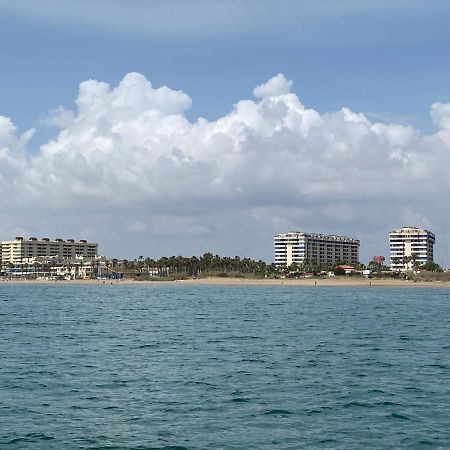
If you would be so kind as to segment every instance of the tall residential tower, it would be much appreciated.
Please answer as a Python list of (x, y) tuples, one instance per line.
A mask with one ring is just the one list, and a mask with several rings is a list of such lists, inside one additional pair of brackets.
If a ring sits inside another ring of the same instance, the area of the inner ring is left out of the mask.
[(435, 241), (435, 235), (430, 231), (413, 227), (402, 227), (404, 228), (394, 230), (389, 233), (391, 270), (396, 271), (406, 271), (412, 269), (415, 261), (418, 266), (429, 262), (433, 262), (433, 248)]
[(288, 267), (294, 263), (301, 264), (307, 261), (313, 264), (320, 265), (339, 263), (344, 263), (357, 264), (359, 261), (359, 240), (343, 236), (318, 234), (301, 232), (288, 232), (290, 233), (279, 234), (274, 237), (275, 257), (275, 264), (279, 267)]

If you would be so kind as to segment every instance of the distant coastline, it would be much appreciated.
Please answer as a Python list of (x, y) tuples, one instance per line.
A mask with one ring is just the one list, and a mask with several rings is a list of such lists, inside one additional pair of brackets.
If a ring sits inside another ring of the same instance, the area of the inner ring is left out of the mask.
[(120, 285), (133, 286), (156, 285), (167, 285), (200, 286), (205, 285), (238, 286), (278, 286), (301, 287), (368, 287), (366, 288), (379, 287), (414, 288), (434, 288), (439, 287), (446, 288), (450, 288), (450, 281), (424, 281), (402, 280), (389, 278), (377, 279), (368, 279), (352, 277), (338, 277), (318, 279), (309, 278), (297, 279), (271, 279), (237, 278), (210, 277), (206, 278), (190, 279), (171, 281), (140, 281), (131, 279), (121, 280), (60, 280), (56, 281), (50, 280), (27, 280), (17, 279), (0, 281), (0, 285), (83, 285)]

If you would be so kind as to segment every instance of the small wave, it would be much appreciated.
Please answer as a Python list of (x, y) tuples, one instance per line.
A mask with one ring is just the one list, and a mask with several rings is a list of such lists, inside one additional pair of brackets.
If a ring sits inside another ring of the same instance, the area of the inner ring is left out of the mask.
[(372, 406), (371, 403), (362, 402), (354, 401), (350, 401), (352, 402), (345, 403), (343, 406), (344, 408), (359, 407), (370, 407)]
[(393, 413), (388, 416), (388, 417), (404, 420), (410, 420), (409, 417), (408, 417), (405, 415), (397, 413)]
[(28, 438), (24, 437), (18, 437), (20, 438), (15, 438), (9, 441), (9, 444), (14, 444), (24, 442), (30, 442), (30, 440)]
[[(146, 450), (188, 450), (188, 448), (183, 446), (165, 446), (167, 447), (157, 448), (151, 449), (153, 448), (145, 449)], [(139, 449), (133, 449), (136, 450), (141, 450)]]
[(435, 446), (436, 444), (427, 440), (420, 440), (418, 443), (421, 445), (431, 446)]
[(377, 403), (377, 405), (388, 406), (393, 406), (400, 407), (404, 406), (403, 404), (396, 402), (388, 401), (384, 401), (380, 403)]
[(307, 410), (306, 415), (310, 416), (323, 413), (326, 409), (331, 409), (329, 408), (319, 408), (315, 409)]
[(237, 398), (235, 398), (230, 401), (238, 403), (248, 402), (251, 400), (247, 398), (243, 398), (239, 397)]
[(264, 411), (264, 415), (272, 415), (280, 417), (288, 416), (294, 414), (290, 411), (282, 409), (273, 409), (265, 412)]
[(423, 389), (422, 389), (418, 387), (412, 386), (407, 386), (409, 387), (404, 387), (405, 390), (408, 390), (416, 392), (423, 392)]
[(12, 439), (9, 443), (12, 444), (24, 442), (33, 442), (41, 440), (45, 441), (54, 440), (55, 440), (55, 438), (51, 436), (46, 435), (42, 433), (30, 433), (26, 435), (25, 436)]
[(125, 422), (133, 422), (140, 421), (141, 419), (140, 417), (134, 416), (136, 417), (131, 417), (125, 420)]
[[(190, 450), (186, 447), (182, 446), (172, 446), (156, 447), (139, 446), (135, 447), (126, 447), (130, 450)], [(102, 447), (100, 448), (96, 448), (91, 450), (116, 449), (115, 448), (117, 447)]]
[(435, 364), (431, 364), (427, 365), (427, 367), (443, 369), (448, 369), (448, 365), (444, 364), (441, 364), (437, 363)]
[(90, 447), (90, 450), (121, 450), (122, 448), (123, 447), (112, 446), (107, 445), (103, 446), (100, 446)]
[(192, 386), (190, 385), (199, 386), (204, 386), (211, 389), (218, 389), (218, 386), (215, 385), (207, 382), (200, 381), (196, 381), (188, 380), (190, 381), (185, 381), (183, 384), (186, 386)]

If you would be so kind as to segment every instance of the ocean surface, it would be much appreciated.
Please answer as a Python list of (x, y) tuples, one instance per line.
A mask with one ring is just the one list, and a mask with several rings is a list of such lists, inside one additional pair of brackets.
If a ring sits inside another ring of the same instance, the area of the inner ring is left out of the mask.
[(450, 448), (450, 289), (420, 289), (326, 287), (188, 286), (177, 284), (132, 286), (118, 285), (56, 285), (0, 285), (0, 449), (12, 449), (279, 449), (326, 448), (335, 449)]

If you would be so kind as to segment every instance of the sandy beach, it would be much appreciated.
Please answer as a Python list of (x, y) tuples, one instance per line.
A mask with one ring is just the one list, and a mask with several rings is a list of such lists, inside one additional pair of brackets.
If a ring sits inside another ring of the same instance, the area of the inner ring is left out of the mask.
[(56, 285), (134, 285), (167, 285), (171, 284), (188, 285), (211, 285), (234, 286), (266, 286), (319, 287), (364, 287), (368, 288), (377, 287), (416, 288), (450, 288), (450, 282), (446, 281), (434, 281), (430, 282), (420, 281), (389, 279), (367, 279), (351, 277), (343, 277), (312, 279), (263, 279), (212, 277), (207, 278), (167, 281), (149, 281), (127, 280), (24, 280), (17, 279), (15, 280), (1, 280), (0, 283), (5, 285), (12, 284), (19, 285), (23, 284)]

